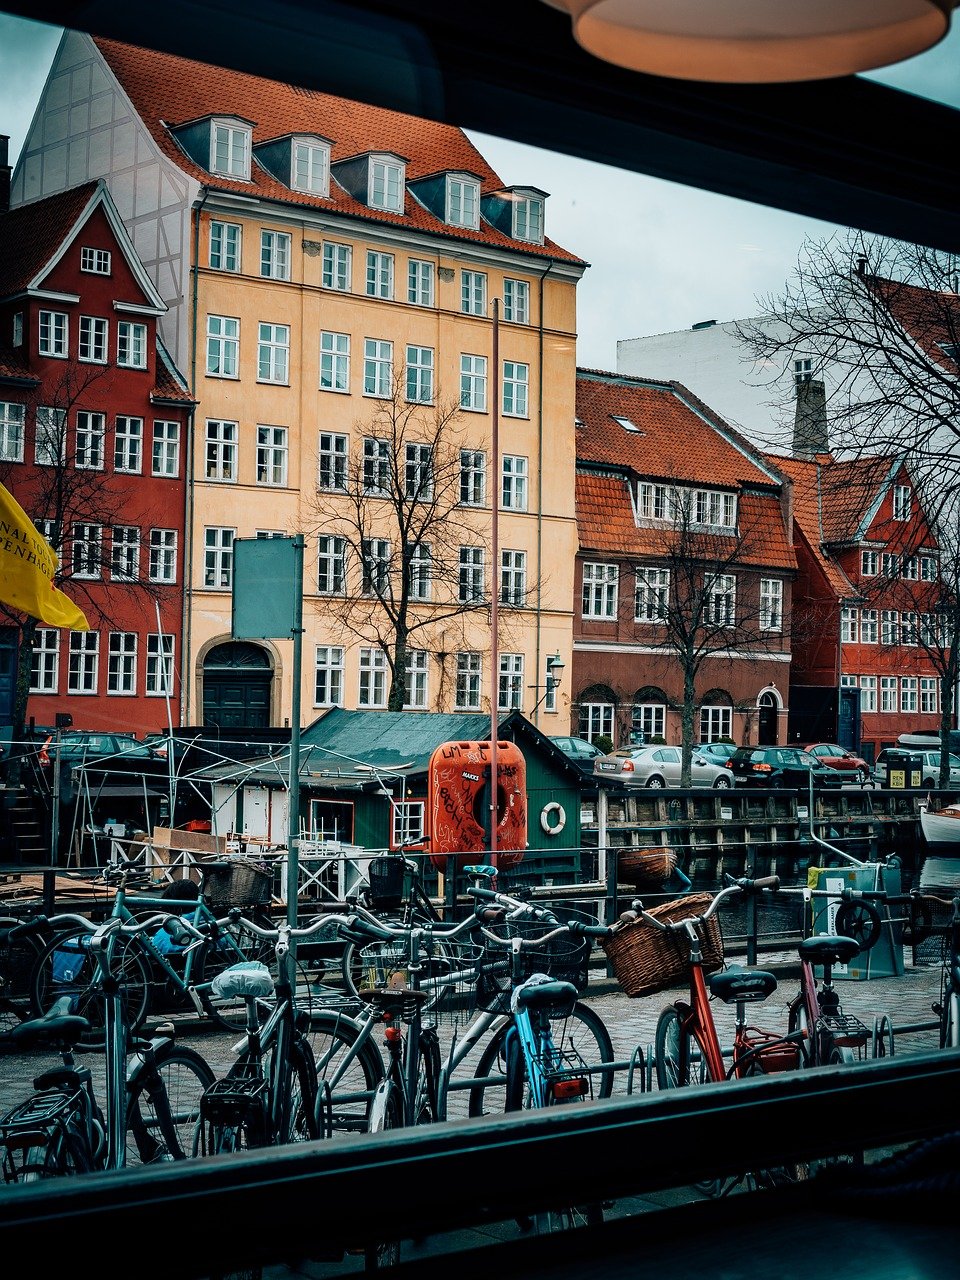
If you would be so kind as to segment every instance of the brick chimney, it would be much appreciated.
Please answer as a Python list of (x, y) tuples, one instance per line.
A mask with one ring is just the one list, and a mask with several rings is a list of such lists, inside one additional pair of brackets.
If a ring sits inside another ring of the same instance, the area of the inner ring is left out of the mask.
[(795, 456), (808, 458), (829, 452), (828, 431), (824, 381), (811, 379), (796, 384), (796, 407), (793, 440), (793, 452)]
[(10, 207), (11, 174), (12, 172), (8, 160), (9, 136), (0, 134), (0, 214), (8, 212)]

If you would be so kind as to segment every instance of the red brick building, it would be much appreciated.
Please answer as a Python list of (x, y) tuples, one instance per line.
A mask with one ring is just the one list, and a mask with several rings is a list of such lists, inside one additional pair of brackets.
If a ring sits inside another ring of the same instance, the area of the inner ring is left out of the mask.
[(61, 562), (56, 582), (87, 616), (89, 632), (56, 630), (5, 609), (0, 619), (5, 680), (0, 692), (0, 724), (14, 724), (17, 665), (30, 685), (25, 715), (40, 725), (51, 725), (57, 712), (69, 712), (77, 728), (149, 731), (167, 726), (167, 694), (174, 724), (179, 724), (179, 665), (182, 646), (187, 477), (193, 404), (184, 380), (157, 338), (157, 319), (167, 308), (141, 264), (104, 183), (96, 181), (0, 214), (0, 477), (51, 543)]

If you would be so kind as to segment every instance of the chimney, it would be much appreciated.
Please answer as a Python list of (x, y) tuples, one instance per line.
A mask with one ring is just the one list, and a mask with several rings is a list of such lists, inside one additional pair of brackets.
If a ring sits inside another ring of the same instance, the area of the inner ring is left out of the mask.
[(793, 441), (793, 452), (795, 456), (809, 458), (829, 451), (827, 419), (824, 381), (811, 379), (796, 384), (796, 408)]
[(9, 136), (0, 134), (0, 214), (8, 212), (10, 207), (11, 171), (8, 159)]

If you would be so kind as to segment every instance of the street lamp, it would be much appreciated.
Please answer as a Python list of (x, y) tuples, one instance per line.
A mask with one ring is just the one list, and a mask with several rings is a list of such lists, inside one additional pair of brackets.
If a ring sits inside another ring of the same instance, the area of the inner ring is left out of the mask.
[[(562, 675), (565, 665), (560, 655), (556, 653), (547, 659), (547, 672), (545, 678), (544, 692), (541, 698), (537, 701), (532, 709), (531, 714), (535, 713), (540, 706), (550, 695), (554, 693), (561, 683)], [(534, 692), (542, 686), (534, 685)]]

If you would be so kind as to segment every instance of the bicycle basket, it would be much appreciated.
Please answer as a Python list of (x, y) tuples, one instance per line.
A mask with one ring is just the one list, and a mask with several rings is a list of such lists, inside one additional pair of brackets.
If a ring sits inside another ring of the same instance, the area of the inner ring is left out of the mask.
[(268, 904), (272, 898), (273, 873), (244, 858), (233, 857), (227, 861), (217, 861), (200, 864), (203, 875), (202, 894), (211, 907), (250, 906)]
[(430, 939), (423, 942), (418, 984), (413, 986), (408, 943), (404, 940), (371, 944), (363, 948), (360, 954), (361, 971), (358, 992), (361, 999), (382, 1014), (387, 1013), (406, 1022), (412, 1022), (420, 1005), (426, 1022), (453, 1021), (473, 1011), (482, 949), (476, 945)]
[(659, 889), (672, 875), (678, 863), (678, 855), (674, 849), (667, 847), (655, 847), (651, 848), (621, 848), (617, 855), (617, 872), (619, 880), (634, 884), (638, 890), (648, 890)]
[[(562, 934), (537, 947), (519, 953), (516, 978), (520, 983), (536, 973), (573, 984), (580, 993), (587, 988), (591, 945), (590, 939), (568, 934)], [(477, 982), (477, 1004), (486, 1011), (505, 1014), (510, 1012), (510, 1000), (514, 985), (513, 957), (509, 946), (489, 942), (486, 947)], [(556, 923), (533, 918), (518, 918), (497, 922), (489, 926), (489, 931), (502, 939), (505, 945), (515, 938), (534, 943), (557, 927)]]
[(385, 856), (371, 859), (367, 873), (370, 900), (374, 910), (387, 911), (396, 910), (411, 899), (416, 869), (402, 856)]
[[(689, 965), (689, 947), (684, 936), (673, 932), (663, 932), (639, 919), (617, 924), (612, 935), (600, 943), (626, 996), (633, 998), (659, 992), (679, 983), (687, 973)], [(711, 893), (695, 893), (656, 906), (647, 913), (662, 922), (676, 922), (704, 913), (712, 900)], [(715, 914), (707, 922), (696, 926), (701, 942), (704, 972), (713, 972), (723, 967), (723, 942), (719, 919)]]

